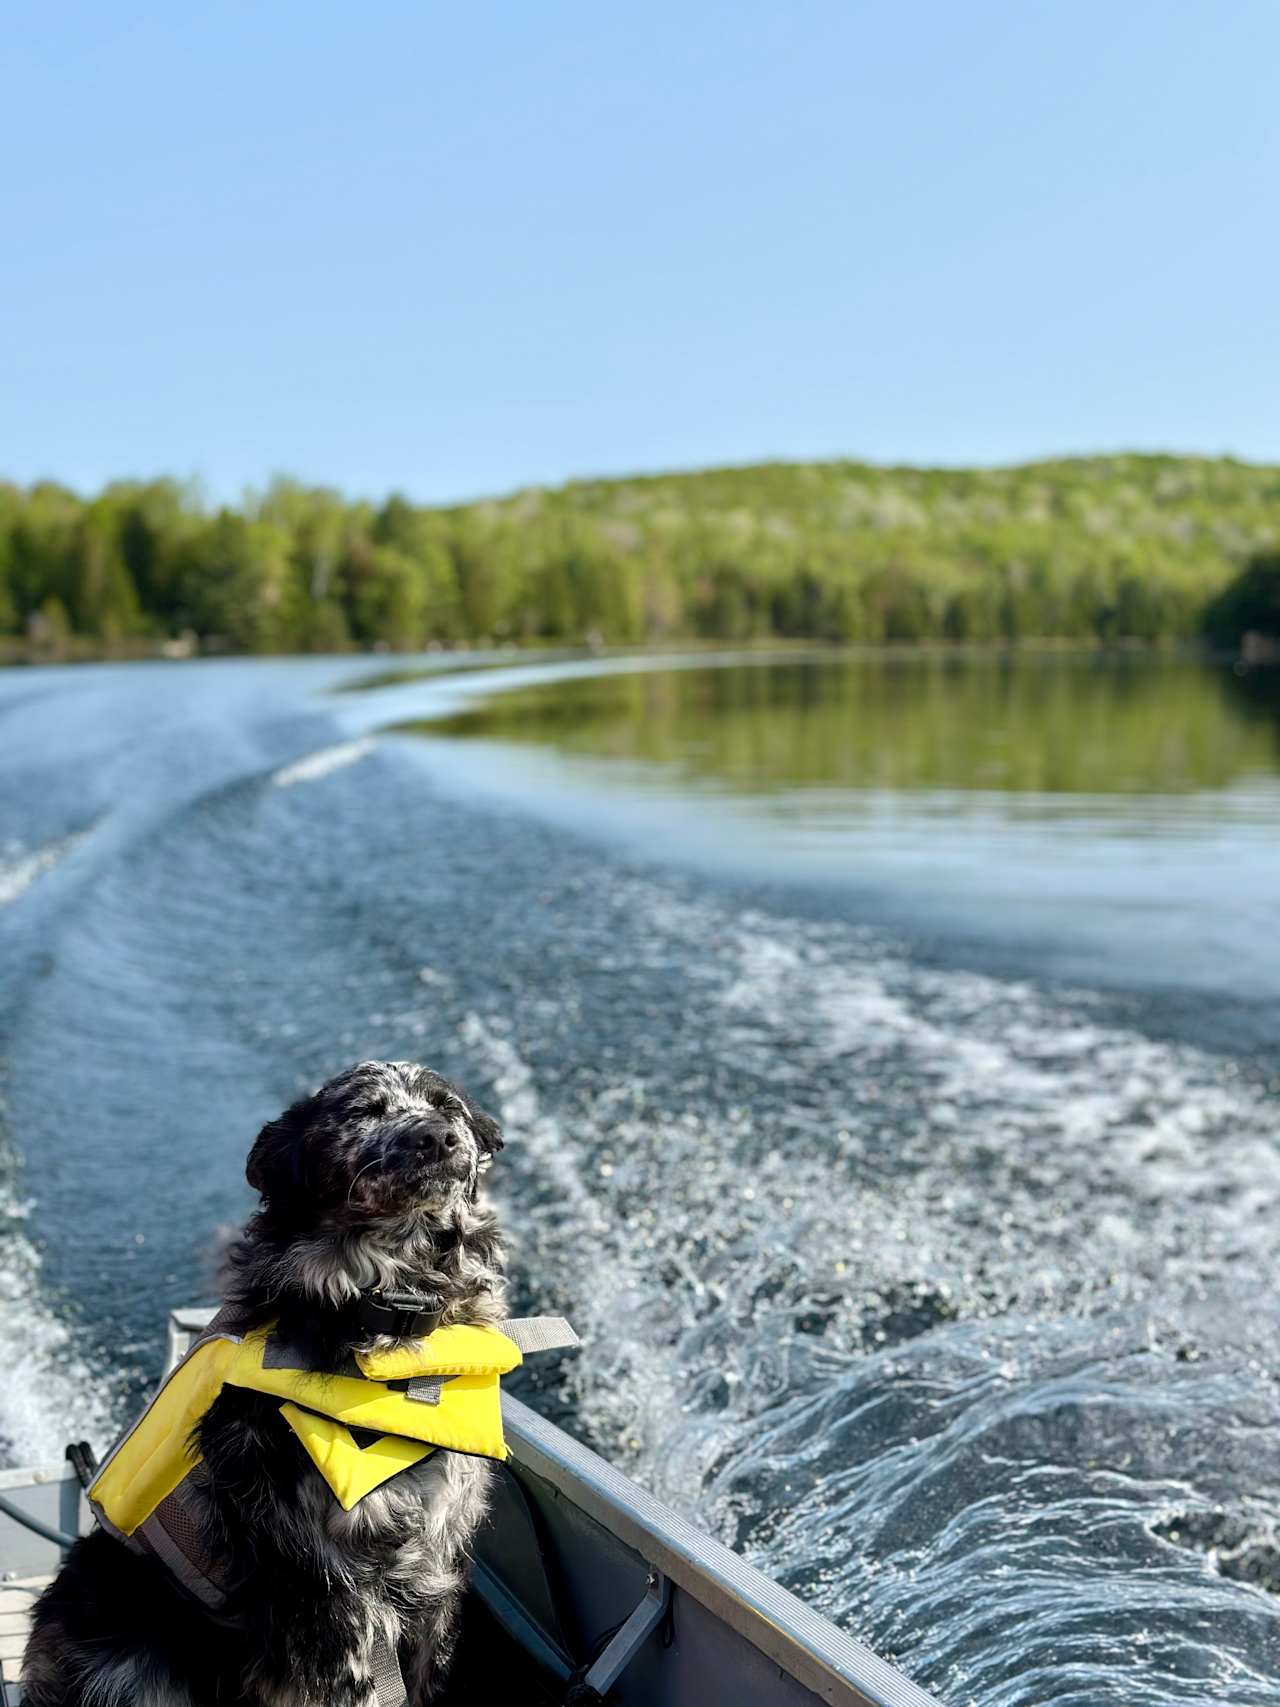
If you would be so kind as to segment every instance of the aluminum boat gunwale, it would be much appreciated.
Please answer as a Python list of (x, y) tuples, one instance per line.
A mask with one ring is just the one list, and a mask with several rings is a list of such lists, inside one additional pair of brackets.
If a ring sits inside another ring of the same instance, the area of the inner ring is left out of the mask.
[(503, 1395), (504, 1428), (515, 1468), (538, 1476), (755, 1647), (821, 1701), (848, 1707), (937, 1707), (937, 1702), (882, 1658), (651, 1495), (619, 1471), (517, 1399)]

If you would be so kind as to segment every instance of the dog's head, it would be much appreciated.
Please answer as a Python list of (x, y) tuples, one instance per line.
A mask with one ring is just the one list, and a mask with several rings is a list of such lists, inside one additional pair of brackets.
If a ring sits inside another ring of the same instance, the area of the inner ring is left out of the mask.
[(308, 1228), (447, 1215), (452, 1208), (475, 1197), (479, 1176), (504, 1143), (496, 1121), (476, 1107), (460, 1089), (429, 1068), (406, 1062), (365, 1061), (348, 1069), (265, 1125), (251, 1149), (246, 1168), (248, 1183), (262, 1195), (273, 1214)]

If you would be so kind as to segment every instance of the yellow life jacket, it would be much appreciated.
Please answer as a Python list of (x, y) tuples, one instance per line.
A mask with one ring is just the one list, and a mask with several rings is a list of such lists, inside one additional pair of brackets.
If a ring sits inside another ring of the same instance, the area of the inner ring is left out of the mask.
[[(226, 1385), (279, 1397), (283, 1416), (345, 1510), (397, 1473), (440, 1448), (502, 1460), (506, 1457), (500, 1406), (499, 1380), (522, 1362), (521, 1338), (529, 1350), (577, 1343), (571, 1329), (554, 1317), (506, 1323), (509, 1334), (492, 1327), (457, 1325), (438, 1328), (425, 1337), (383, 1352), (357, 1354), (358, 1373), (319, 1373), (288, 1365), (290, 1355), (272, 1342), (273, 1324), (242, 1334), (214, 1332), (200, 1339), (171, 1373), (140, 1418), (105, 1459), (89, 1489), (89, 1498), (104, 1526), (122, 1538), (131, 1537), (198, 1467), (197, 1425)], [(361, 1447), (351, 1429), (374, 1432), (374, 1441)]]

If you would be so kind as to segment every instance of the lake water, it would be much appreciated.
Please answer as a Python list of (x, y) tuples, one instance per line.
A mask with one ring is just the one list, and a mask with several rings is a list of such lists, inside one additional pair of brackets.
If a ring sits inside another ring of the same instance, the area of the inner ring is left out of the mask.
[(9, 1459), (57, 1458), (67, 1437), (105, 1442), (156, 1371), (166, 1308), (207, 1293), (213, 1235), (248, 1209), (242, 1157), (258, 1124), (304, 1086), (360, 1055), (416, 1056), (461, 1079), (504, 1118), (510, 1142), (494, 1175), (514, 1234), (518, 1303), (570, 1314), (587, 1345), (540, 1376), (534, 1402), (911, 1672), (949, 1704), (1249, 1702), (1280, 1707), (1280, 1314), (1273, 1295), (1280, 1200), (1280, 956), (1280, 709), (1275, 679), (1142, 658), (893, 659), (818, 657), (561, 660), (377, 674), (366, 660), (238, 661), (8, 672), (0, 677), (0, 1158), (3, 1175), (0, 1433)]

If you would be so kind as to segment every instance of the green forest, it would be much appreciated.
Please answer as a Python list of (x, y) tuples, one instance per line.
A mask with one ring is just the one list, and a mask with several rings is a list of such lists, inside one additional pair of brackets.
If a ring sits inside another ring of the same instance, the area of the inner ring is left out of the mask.
[(208, 505), (195, 486), (169, 480), (116, 482), (89, 498), (51, 482), (0, 486), (0, 644), (6, 656), (78, 656), (174, 649), (220, 652), (324, 651), (473, 644), (731, 642), (784, 638), (855, 642), (1000, 642), (1049, 637), (1080, 643), (1183, 642), (1220, 628), (1239, 576), (1280, 546), (1280, 468), (1225, 459), (1113, 454), (983, 470), (878, 467), (854, 462), (788, 463), (633, 478), (584, 480), (463, 505), (424, 508), (396, 495), (371, 503), (281, 478), (235, 507)]

